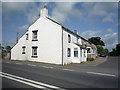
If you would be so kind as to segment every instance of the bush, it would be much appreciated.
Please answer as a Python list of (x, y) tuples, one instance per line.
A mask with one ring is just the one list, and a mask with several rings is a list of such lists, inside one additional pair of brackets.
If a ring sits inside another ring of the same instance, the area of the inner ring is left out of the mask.
[(87, 60), (88, 61), (93, 61), (95, 59), (93, 58), (88, 57)]

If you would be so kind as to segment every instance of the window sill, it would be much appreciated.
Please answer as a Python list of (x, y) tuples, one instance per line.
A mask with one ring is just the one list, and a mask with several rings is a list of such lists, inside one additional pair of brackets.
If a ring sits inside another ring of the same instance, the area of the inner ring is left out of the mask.
[(37, 58), (39, 56), (30, 56), (33, 58)]
[(38, 39), (34, 40), (31, 41), (38, 41)]
[(25, 54), (25, 52), (22, 52), (22, 54)]

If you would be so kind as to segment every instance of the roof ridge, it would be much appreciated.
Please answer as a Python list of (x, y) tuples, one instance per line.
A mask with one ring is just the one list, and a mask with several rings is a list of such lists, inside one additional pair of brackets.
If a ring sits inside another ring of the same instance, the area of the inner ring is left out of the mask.
[(85, 40), (86, 41), (88, 41), (90, 43), (92, 43), (87, 40), (79, 35), (79, 34), (74, 33), (74, 32), (67, 28), (62, 25), (54, 20), (48, 17), (47, 16), (48, 19), (62, 26), (62, 28), (63, 28), (67, 31), (68, 31), (73, 34), (76, 35), (81, 38)]

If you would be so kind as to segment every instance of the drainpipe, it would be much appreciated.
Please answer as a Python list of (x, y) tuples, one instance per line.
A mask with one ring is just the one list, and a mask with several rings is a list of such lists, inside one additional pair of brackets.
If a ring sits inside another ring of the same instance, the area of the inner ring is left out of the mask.
[(62, 31), (62, 65), (64, 65), (63, 58), (63, 28)]

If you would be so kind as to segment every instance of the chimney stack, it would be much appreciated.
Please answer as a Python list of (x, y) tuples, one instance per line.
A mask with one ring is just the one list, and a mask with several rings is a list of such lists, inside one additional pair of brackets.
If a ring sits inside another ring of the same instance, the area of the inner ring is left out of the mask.
[(40, 14), (41, 17), (48, 17), (48, 10), (46, 5), (45, 4), (43, 9), (41, 9)]
[(78, 31), (76, 30), (73, 31), (75, 32), (73, 33), (78, 34)]

